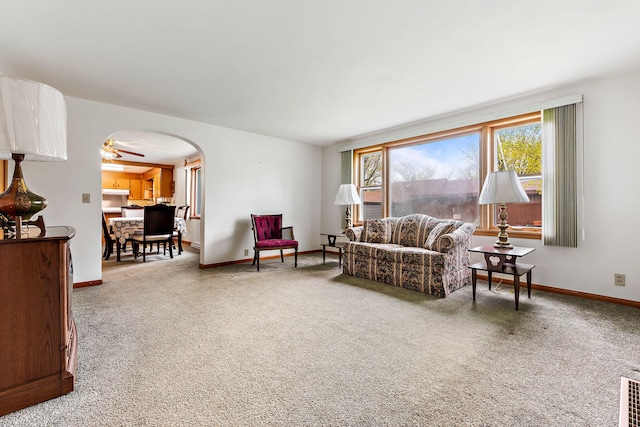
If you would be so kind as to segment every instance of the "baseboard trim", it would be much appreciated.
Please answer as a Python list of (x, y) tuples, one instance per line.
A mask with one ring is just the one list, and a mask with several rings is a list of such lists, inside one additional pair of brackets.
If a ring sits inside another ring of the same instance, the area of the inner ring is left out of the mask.
[[(638, 301), (629, 300), (584, 292), (564, 289), (532, 283), (532, 289), (539, 290), (546, 292), (577, 297), (599, 301), (640, 308), (640, 302)], [(508, 284), (512, 286), (514, 285), (513, 279), (501, 278), (503, 284)], [(488, 275), (478, 274), (478, 279), (484, 280), (488, 280)], [(526, 289), (526, 281), (520, 281), (520, 287)]]
[(92, 280), (94, 281), (80, 282), (74, 283), (73, 286), (74, 289), (100, 285), (104, 282), (101, 280)]
[[(212, 268), (245, 263), (249, 263), (253, 262), (253, 258), (248, 258), (246, 259), (236, 260), (218, 263), (208, 264), (199, 264), (199, 268), (202, 269)], [(266, 260), (280, 258), (279, 254), (275, 255), (263, 256), (260, 257), (261, 260)], [(308, 254), (321, 252), (323, 251), (319, 250), (302, 251), (298, 251), (298, 255)], [(289, 257), (294, 256), (294, 253), (286, 253), (283, 257)]]

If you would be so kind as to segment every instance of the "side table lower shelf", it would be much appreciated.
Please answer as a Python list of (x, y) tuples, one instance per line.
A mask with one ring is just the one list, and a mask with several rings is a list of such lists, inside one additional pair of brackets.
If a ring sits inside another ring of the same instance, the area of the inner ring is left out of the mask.
[(536, 265), (522, 263), (516, 264), (504, 264), (499, 272), (488, 268), (486, 262), (478, 262), (469, 266), (472, 270), (472, 282), (473, 300), (475, 303), (476, 297), (477, 270), (487, 271), (488, 275), (489, 290), (491, 290), (492, 277), (492, 273), (511, 274), (514, 278), (515, 309), (519, 310), (520, 277), (526, 274), (528, 298), (531, 298), (532, 270)]

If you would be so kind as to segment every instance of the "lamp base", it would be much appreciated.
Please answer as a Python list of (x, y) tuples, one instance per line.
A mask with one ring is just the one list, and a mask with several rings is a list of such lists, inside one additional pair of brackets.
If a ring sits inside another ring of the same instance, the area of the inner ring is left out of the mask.
[(351, 214), (351, 210), (349, 205), (347, 205), (345, 215), (345, 230), (351, 228), (352, 224)]
[(15, 220), (18, 216), (24, 220), (28, 220), (34, 215), (46, 207), (47, 203), (45, 198), (29, 191), (24, 181), (20, 163), (24, 158), (24, 154), (17, 154), (13, 153), (12, 157), (15, 162), (14, 174), (10, 186), (4, 193), (0, 194), (0, 211), (10, 219)]
[(510, 249), (514, 246), (509, 242), (508, 235), (506, 231), (509, 226), (507, 222), (508, 216), (506, 209), (506, 204), (500, 204), (500, 208), (498, 217), (499, 221), (497, 225), (498, 229), (500, 230), (498, 234), (498, 239), (493, 246), (497, 248), (501, 248)]
[(497, 240), (494, 244), (493, 246), (497, 248), (510, 249), (514, 248), (513, 247), (513, 246), (508, 240), (505, 242), (503, 242), (499, 240)]

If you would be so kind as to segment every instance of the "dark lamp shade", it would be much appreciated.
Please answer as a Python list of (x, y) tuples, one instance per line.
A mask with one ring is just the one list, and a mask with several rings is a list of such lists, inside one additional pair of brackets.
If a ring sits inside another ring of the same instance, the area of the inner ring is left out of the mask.
[(517, 175), (514, 171), (497, 171), (488, 174), (479, 197), (478, 204), (525, 203), (530, 201)]

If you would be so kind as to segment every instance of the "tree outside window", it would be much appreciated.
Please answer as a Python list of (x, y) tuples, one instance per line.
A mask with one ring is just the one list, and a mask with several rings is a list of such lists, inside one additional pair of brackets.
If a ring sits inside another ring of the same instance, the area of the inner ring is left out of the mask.
[(383, 199), (382, 186), (383, 180), (382, 157), (382, 150), (377, 151), (363, 154), (360, 157), (359, 169), (361, 178), (360, 181), (360, 196), (362, 203), (357, 211), (359, 220), (383, 218)]
[[(508, 204), (508, 222), (511, 226), (524, 227), (540, 227), (542, 215), (541, 203), (542, 193), (542, 127), (540, 121), (532, 123), (494, 130), (495, 156), (496, 169), (501, 171), (511, 170), (516, 172), (531, 203), (513, 204)], [(493, 224), (497, 222), (495, 212)]]

